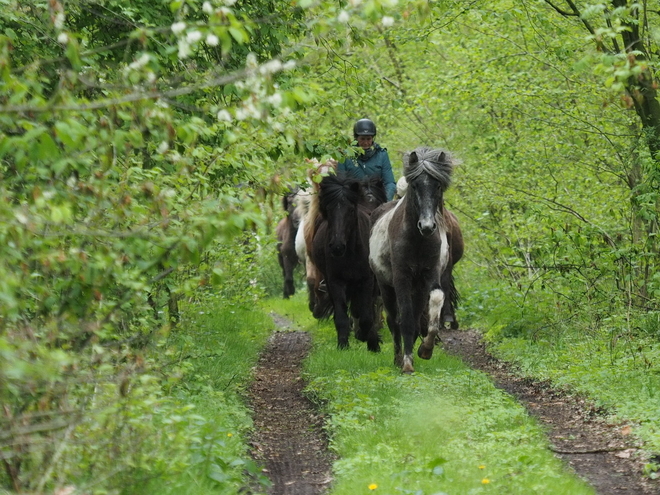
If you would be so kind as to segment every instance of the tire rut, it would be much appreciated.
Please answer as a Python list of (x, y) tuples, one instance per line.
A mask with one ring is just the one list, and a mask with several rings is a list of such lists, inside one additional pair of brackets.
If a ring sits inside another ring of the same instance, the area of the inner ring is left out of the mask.
[(273, 484), (268, 491), (268, 495), (319, 495), (326, 492), (332, 480), (331, 473), (333, 459), (328, 450), (328, 442), (323, 430), (323, 419), (314, 406), (303, 394), (305, 384), (301, 377), (301, 363), (311, 348), (311, 337), (307, 332), (292, 331), (293, 323), (278, 315), (270, 314), (279, 329), (270, 338), (260, 357), (249, 392), (250, 402), (252, 406), (255, 430), (251, 442), (253, 459), (265, 466), (263, 472)]

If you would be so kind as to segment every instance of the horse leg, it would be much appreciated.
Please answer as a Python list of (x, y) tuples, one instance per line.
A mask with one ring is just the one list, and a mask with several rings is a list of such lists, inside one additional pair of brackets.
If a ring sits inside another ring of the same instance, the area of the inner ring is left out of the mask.
[(440, 288), (436, 288), (430, 291), (428, 306), (428, 331), (422, 343), (418, 349), (418, 356), (423, 359), (430, 359), (432, 356), (435, 344), (435, 340), (439, 332), (441, 325), (441, 316), (445, 298), (444, 292)]
[(338, 283), (328, 281), (328, 291), (333, 304), (334, 320), (337, 336), (339, 349), (347, 349), (349, 346), (350, 324), (350, 318), (348, 314), (348, 308), (347, 304), (344, 284), (336, 284)]
[(443, 273), (441, 279), (441, 285), (446, 295), (443, 305), (442, 312), (442, 328), (444, 328), (445, 323), (449, 323), (451, 329), (455, 330), (459, 328), (455, 313), (455, 309), (459, 298), (458, 292), (455, 286), (452, 270), (451, 266), (448, 266)]
[(293, 273), (296, 265), (290, 256), (285, 255), (283, 258), (283, 265), (284, 283), (283, 296), (286, 300), (295, 293), (295, 286), (293, 277)]
[(394, 365), (400, 367), (403, 365), (403, 360), (400, 327), (398, 321), (398, 312), (395, 292), (393, 287), (380, 285), (382, 300), (386, 313), (387, 324), (392, 336), (394, 352)]
[(414, 311), (411, 292), (412, 288), (409, 283), (401, 287), (401, 290), (397, 292), (397, 303), (400, 314), (400, 333), (403, 340), (403, 357), (401, 369), (403, 373), (410, 374), (414, 372), (413, 357), (412, 353), (415, 341), (419, 332), (419, 320)]
[(374, 325), (373, 288), (368, 286), (359, 288), (353, 295), (351, 305), (354, 321), (358, 325), (355, 327), (357, 339), (367, 343), (368, 350), (372, 352), (380, 352), (380, 340), (378, 332)]

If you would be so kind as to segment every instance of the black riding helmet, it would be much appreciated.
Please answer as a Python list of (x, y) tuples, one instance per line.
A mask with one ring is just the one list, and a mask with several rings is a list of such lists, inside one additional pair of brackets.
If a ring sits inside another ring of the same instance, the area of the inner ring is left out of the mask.
[(354, 137), (356, 138), (359, 136), (376, 136), (376, 126), (372, 120), (364, 118), (357, 121), (354, 125)]

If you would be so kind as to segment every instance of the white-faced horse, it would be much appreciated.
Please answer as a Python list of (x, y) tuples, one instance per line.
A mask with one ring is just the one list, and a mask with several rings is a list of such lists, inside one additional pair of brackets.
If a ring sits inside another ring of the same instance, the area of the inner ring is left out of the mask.
[(443, 194), (449, 186), (452, 172), (455, 162), (449, 152), (441, 149), (433, 149), (422, 147), (404, 155), (404, 175), (408, 183), (407, 192), (401, 200), (384, 204), (371, 214), (370, 265), (376, 276), (387, 315), (387, 322), (393, 337), (395, 361), (405, 374), (414, 372), (412, 351), (415, 341), (420, 335), (425, 337), (417, 353), (421, 357), (428, 360), (432, 355), (435, 339), (442, 324), (442, 310), (446, 297), (458, 297), (451, 276), (447, 277), (445, 272), (451, 263), (449, 236), (451, 216), (445, 214), (443, 206)]

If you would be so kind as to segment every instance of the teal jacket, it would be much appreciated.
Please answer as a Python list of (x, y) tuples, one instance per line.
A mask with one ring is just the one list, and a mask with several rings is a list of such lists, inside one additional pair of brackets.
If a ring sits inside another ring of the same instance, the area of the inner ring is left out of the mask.
[(348, 158), (337, 165), (337, 172), (342, 172), (361, 178), (368, 176), (373, 176), (380, 177), (384, 184), (388, 202), (391, 201), (396, 191), (396, 186), (392, 169), (387, 150), (374, 143), (373, 148), (374, 150), (373, 154), (369, 153), (353, 158)]

